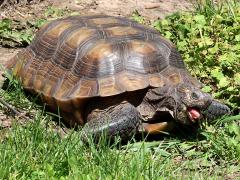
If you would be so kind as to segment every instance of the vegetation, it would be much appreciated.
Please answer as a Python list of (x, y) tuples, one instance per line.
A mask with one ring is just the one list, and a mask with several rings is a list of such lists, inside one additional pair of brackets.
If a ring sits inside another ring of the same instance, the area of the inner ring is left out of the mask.
[[(134, 179), (164, 179), (170, 176), (174, 179), (202, 179), (206, 178), (219, 179), (225, 178), (234, 179), (240, 176), (240, 128), (239, 123), (240, 115), (236, 115), (217, 120), (215, 124), (202, 123), (196, 138), (190, 138), (186, 139), (173, 136), (167, 136), (160, 141), (146, 142), (137, 142), (133, 141), (121, 146), (117, 142), (111, 146), (103, 142), (86, 146), (79, 140), (80, 132), (72, 130), (62, 137), (60, 122), (60, 117), (45, 112), (45, 108), (35, 103), (35, 97), (27, 97), (20, 84), (9, 76), (10, 83), (6, 90), (0, 89), (0, 96), (31, 117), (34, 121), (22, 125), (18, 124), (20, 117), (16, 118), (11, 128), (7, 129), (0, 129), (0, 179), (7, 179)], [(239, 92), (240, 81), (239, 77), (240, 57), (239, 35), (240, 31), (240, 3), (232, 1), (224, 4), (215, 5), (206, 0), (204, 4), (199, 3), (194, 13), (183, 12), (172, 15), (161, 21), (157, 21), (152, 25), (176, 44), (192, 74), (196, 76), (205, 84), (204, 90), (213, 93), (216, 98), (225, 100), (238, 114), (240, 105)], [(19, 24), (24, 23), (7, 19), (0, 20), (0, 44), (13, 46), (12, 42), (16, 41), (18, 46), (26, 45), (31, 41), (33, 33), (49, 18), (54, 18), (64, 15), (60, 10), (49, 8), (46, 12), (46, 17), (32, 23), (27, 22), (29, 28), (18, 29), (15, 23)], [(132, 17), (143, 23), (145, 19), (136, 14)], [(6, 108), (0, 103), (0, 111), (10, 114)]]
[(52, 7), (48, 7), (44, 12), (42, 17), (37, 19), (33, 17), (33, 18), (22, 20), (14, 19), (10, 19), (6, 18), (2, 20), (0, 20), (0, 45), (8, 47), (24, 47), (28, 45), (32, 40), (34, 36), (34, 35), (39, 28), (48, 21), (62, 17), (68, 15), (74, 15), (78, 14), (77, 12), (73, 12), (67, 9), (60, 9)]
[(207, 6), (197, 6), (197, 10), (196, 13), (184, 12), (186, 13), (177, 13), (168, 17), (164, 20), (155, 22), (154, 27), (160, 31), (163, 35), (175, 43), (178, 49), (181, 53), (188, 67), (188, 69), (204, 83), (208, 85), (204, 87), (205, 91), (212, 93), (217, 99), (225, 99), (225, 102), (234, 108), (240, 107), (240, 73), (239, 69), (240, 65), (240, 4), (232, 1), (216, 6), (210, 3), (212, 1), (207, 1)]

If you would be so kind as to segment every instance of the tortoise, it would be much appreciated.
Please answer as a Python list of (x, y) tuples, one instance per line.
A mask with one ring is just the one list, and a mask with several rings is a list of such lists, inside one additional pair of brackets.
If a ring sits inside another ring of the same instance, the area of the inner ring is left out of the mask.
[(109, 138), (119, 136), (125, 140), (130, 139), (135, 132), (157, 133), (166, 130), (170, 127), (171, 121), (165, 121), (166, 113), (171, 115), (175, 122), (183, 124), (194, 124), (204, 117), (215, 118), (229, 113), (229, 107), (215, 100), (207, 93), (201, 91), (202, 84), (189, 74), (180, 54), (172, 43), (160, 35), (158, 31), (129, 19), (104, 15), (96, 15), (94, 16), (75, 16), (54, 20), (41, 28), (30, 45), (6, 63), (6, 67), (13, 75), (20, 79), (24, 88), (29, 91), (39, 94), (42, 100), (54, 110), (59, 109), (64, 120), (71, 126), (83, 126), (83, 133), (97, 137), (104, 131)]

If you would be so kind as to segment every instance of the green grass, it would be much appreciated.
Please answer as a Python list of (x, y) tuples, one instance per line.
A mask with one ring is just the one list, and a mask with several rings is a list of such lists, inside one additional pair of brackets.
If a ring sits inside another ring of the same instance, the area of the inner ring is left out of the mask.
[[(118, 144), (108, 145), (104, 143), (85, 145), (80, 141), (80, 131), (71, 131), (63, 137), (56, 129), (56, 122), (51, 121), (53, 117), (47, 114), (33, 102), (28, 100), (20, 88), (12, 86), (7, 92), (2, 90), (0, 92), (1, 96), (7, 101), (24, 110), (29, 111), (34, 120), (23, 125), (19, 125), (16, 120), (11, 129), (7, 130), (1, 130), (0, 159), (0, 179), (15, 179), (70, 179), (74, 178), (85, 179), (158, 179), (165, 177), (172, 177), (176, 179), (183, 178), (198, 178), (202, 179), (212, 177), (216, 179), (237, 173), (239, 173), (240, 149), (240, 128), (235, 121), (240, 118), (239, 116), (224, 119), (220, 121), (215, 125), (206, 125), (198, 134), (203, 136), (199, 139), (186, 140), (175, 137), (167, 137), (160, 141), (146, 142), (130, 142), (126, 145), (122, 146)], [(19, 97), (22, 104), (19, 104)], [(6, 110), (2, 106), (1, 110)]]
[[(10, 129), (0, 129), (0, 179), (165, 179), (169, 177), (173, 179), (216, 179), (231, 178), (236, 179), (240, 177), (240, 115), (235, 115), (218, 120), (213, 124), (203, 123), (199, 130), (197, 138), (186, 139), (173, 136), (166, 137), (159, 141), (147, 142), (143, 141), (139, 142), (132, 141), (125, 145), (121, 146), (117, 142), (111, 146), (103, 142), (96, 144), (91, 143), (87, 146), (80, 141), (81, 132), (72, 130), (62, 137), (58, 122), (53, 121), (54, 116), (45, 111), (44, 107), (35, 103), (36, 98), (25, 94), (17, 81), (9, 77), (11, 81), (9, 87), (5, 90), (0, 89), (0, 96), (23, 112), (27, 113), (34, 120), (23, 125), (19, 124), (18, 118), (12, 119), (13, 125)], [(199, 3), (195, 13), (187, 13), (175, 14), (162, 21), (155, 22), (154, 26), (166, 36), (176, 43), (192, 73), (211, 87), (204, 88), (219, 98), (228, 97), (224, 100), (237, 112), (239, 108), (239, 91), (238, 80), (233, 78), (238, 76), (240, 70), (236, 66), (239, 59), (228, 62), (230, 60), (218, 60), (211, 63), (215, 58), (234, 53), (237, 58), (240, 53), (238, 47), (238, 29), (231, 29), (232, 23), (239, 23), (239, 6), (230, 1), (226, 6), (212, 6), (209, 0), (205, 6)], [(213, 38), (218, 38), (218, 47), (217, 52), (208, 50), (215, 47), (216, 42), (210, 43)], [(228, 86), (223, 86), (217, 75), (227, 78)], [(212, 75), (210, 70), (218, 67), (221, 74)], [(144, 18), (140, 17), (136, 13), (133, 18), (144, 22)], [(0, 104), (0, 111), (8, 113), (7, 108)], [(59, 15), (55, 10), (50, 8), (47, 12)], [(215, 21), (219, 14), (225, 20)], [(224, 61), (231, 69), (225, 69)], [(222, 35), (220, 29), (227, 29)], [(2, 31), (0, 25), (0, 36)], [(213, 22), (213, 26), (208, 25)]]

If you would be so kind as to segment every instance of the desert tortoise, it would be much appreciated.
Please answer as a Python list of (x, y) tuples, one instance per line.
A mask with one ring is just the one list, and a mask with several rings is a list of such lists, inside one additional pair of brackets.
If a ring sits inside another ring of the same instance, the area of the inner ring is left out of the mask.
[[(13, 74), (19, 78), (25, 89), (41, 95), (42, 100), (55, 110), (59, 108), (62, 116), (71, 126), (82, 125), (84, 131), (97, 136), (104, 131), (111, 137), (118, 135), (124, 139), (129, 139), (139, 128), (141, 122), (150, 122), (155, 119), (158, 112), (170, 112), (176, 121), (185, 124), (194, 123), (203, 116), (205, 110), (214, 118), (230, 112), (228, 107), (212, 99), (210, 95), (201, 91), (202, 85), (188, 73), (180, 54), (172, 43), (159, 35), (158, 31), (124, 18), (101, 15), (95, 16), (74, 16), (56, 20), (45, 25), (40, 29), (32, 43), (8, 62), (6, 66)], [(142, 129), (150, 133), (163, 130), (161, 123), (146, 123)], [(210, 106), (211, 112), (207, 111)]]

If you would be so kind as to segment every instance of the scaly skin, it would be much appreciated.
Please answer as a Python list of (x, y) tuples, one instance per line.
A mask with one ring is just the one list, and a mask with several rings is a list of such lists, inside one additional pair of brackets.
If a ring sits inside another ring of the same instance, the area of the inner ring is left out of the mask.
[(128, 140), (132, 137), (134, 133), (136, 133), (141, 121), (141, 117), (140, 114), (133, 105), (125, 101), (115, 106), (102, 110), (96, 109), (94, 110), (88, 115), (87, 120), (88, 121), (85, 125), (82, 131), (82, 138), (84, 142), (87, 142), (88, 137), (89, 138), (94, 138), (94, 141), (98, 141), (102, 134), (103, 135), (107, 137), (107, 139), (114, 140), (114, 138), (118, 136), (123, 140)]
[(221, 116), (230, 114), (230, 110), (229, 107), (215, 100), (212, 101), (212, 102), (204, 112), (203, 110), (203, 115), (209, 120), (213, 120), (221, 117)]

